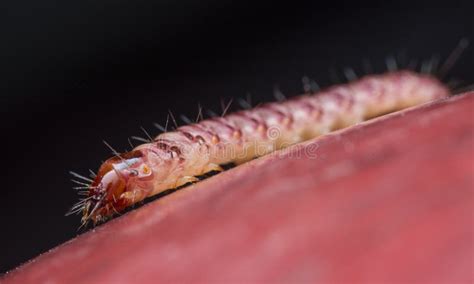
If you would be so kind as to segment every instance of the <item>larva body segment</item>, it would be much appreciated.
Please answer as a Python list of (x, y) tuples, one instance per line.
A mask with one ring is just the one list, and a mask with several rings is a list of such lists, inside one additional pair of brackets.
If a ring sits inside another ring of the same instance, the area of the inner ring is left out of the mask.
[(145, 198), (196, 180), (196, 176), (220, 169), (219, 165), (231, 163), (241, 163), (251, 159), (308, 139), (387, 113), (433, 100), (449, 96), (449, 89), (432, 76), (420, 74), (409, 71), (398, 71), (384, 74), (367, 76), (347, 84), (335, 86), (322, 91), (315, 95), (307, 94), (282, 102), (269, 103), (253, 109), (236, 112), (225, 116), (203, 120), (198, 123), (180, 127), (173, 131), (158, 135), (152, 143), (142, 144), (129, 152), (107, 160), (101, 167), (89, 190), (89, 196), (84, 204), (82, 222), (86, 223), (90, 220), (98, 222)]

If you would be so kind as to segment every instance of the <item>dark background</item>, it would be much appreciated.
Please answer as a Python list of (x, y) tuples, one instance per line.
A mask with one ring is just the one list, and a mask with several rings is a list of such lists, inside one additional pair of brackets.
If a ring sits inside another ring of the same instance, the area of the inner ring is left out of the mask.
[[(102, 143), (103, 138), (121, 151), (128, 147), (127, 137), (142, 134), (139, 128), (143, 126), (153, 134), (158, 134), (151, 122), (164, 122), (168, 109), (194, 117), (199, 103), (218, 112), (221, 98), (244, 97), (250, 92), (255, 102), (272, 100), (272, 86), (277, 83), (285, 94), (301, 93), (301, 76), (306, 75), (315, 78), (323, 87), (331, 83), (330, 68), (337, 68), (341, 78), (341, 67), (350, 66), (360, 75), (363, 58), (369, 59), (379, 72), (384, 71), (385, 56), (407, 53), (408, 58), (426, 59), (437, 53), (445, 58), (463, 36), (473, 39), (472, 1), (421, 2), (387, 1), (318, 2), (314, 1), (289, 1), (283, 4), (265, 2), (225, 1), (118, 1), (32, 1), (3, 1), (0, 5), (0, 121), (2, 140), (2, 178), (0, 216), (0, 273), (5, 271), (75, 236), (80, 217), (64, 217), (64, 213), (77, 199), (68, 175), (70, 169), (86, 174), (89, 168), (95, 170), (111, 153)], [(451, 76), (473, 83), (473, 45), (451, 71)]]

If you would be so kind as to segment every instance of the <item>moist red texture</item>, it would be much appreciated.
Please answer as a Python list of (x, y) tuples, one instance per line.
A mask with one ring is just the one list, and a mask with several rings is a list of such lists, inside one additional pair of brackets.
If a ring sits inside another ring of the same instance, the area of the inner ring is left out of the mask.
[(474, 136), (474, 92), (379, 118), (284, 150), (280, 155), (269, 155), (233, 169), (165, 197), (98, 227), (10, 272), (2, 279), (3, 283), (150, 283), (177, 281), (184, 282), (318, 282), (371, 283), (394, 282), (457, 283), (473, 281)]

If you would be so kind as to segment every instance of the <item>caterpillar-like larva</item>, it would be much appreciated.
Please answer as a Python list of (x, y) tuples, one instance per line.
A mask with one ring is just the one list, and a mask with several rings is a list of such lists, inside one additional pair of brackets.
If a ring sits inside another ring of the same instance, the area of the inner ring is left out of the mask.
[(206, 119), (194, 124), (182, 126), (172, 131), (160, 134), (150, 143), (145, 143), (126, 153), (117, 154), (102, 164), (95, 178), (83, 186), (88, 196), (72, 208), (70, 212), (83, 213), (82, 221), (85, 225), (90, 219), (95, 223), (103, 220), (146, 198), (187, 183), (197, 181), (196, 177), (211, 171), (221, 171), (220, 165), (231, 163), (241, 163), (293, 144), (319, 136), (337, 129), (343, 128), (380, 115), (448, 96), (451, 91), (433, 76), (409, 71), (397, 71), (378, 75), (367, 76), (347, 84), (334, 86), (314, 94), (306, 94), (281, 102), (268, 103), (252, 109), (240, 111), (223, 116)]

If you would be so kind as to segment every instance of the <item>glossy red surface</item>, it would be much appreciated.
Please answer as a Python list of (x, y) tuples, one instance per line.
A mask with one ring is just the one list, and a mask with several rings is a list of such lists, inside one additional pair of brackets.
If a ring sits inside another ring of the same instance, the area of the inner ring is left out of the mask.
[(10, 272), (1, 280), (5, 283), (125, 283), (153, 283), (171, 281), (217, 282), (319, 282), (420, 283), (470, 283), (473, 279), (474, 138), (474, 92), (387, 116), (296, 146), (277, 155), (266, 156), (218, 175), (148, 204), (139, 209), (98, 227)]

